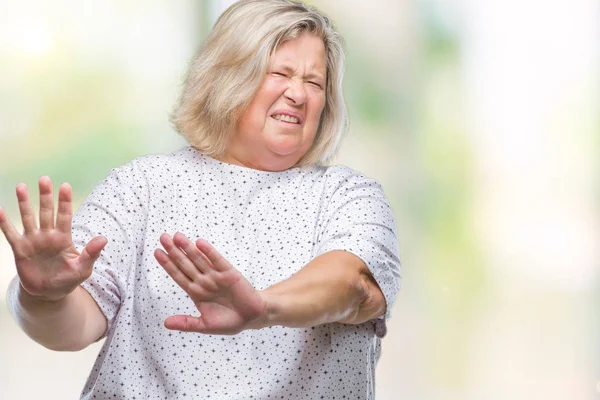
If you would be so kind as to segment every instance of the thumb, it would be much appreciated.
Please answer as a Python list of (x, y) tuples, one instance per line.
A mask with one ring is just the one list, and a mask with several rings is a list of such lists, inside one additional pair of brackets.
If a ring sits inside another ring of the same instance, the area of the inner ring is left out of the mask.
[(188, 315), (174, 315), (169, 317), (165, 320), (164, 325), (167, 329), (172, 330), (177, 330), (187, 332), (196, 332), (205, 333), (206, 327), (201, 317), (195, 317)]
[(79, 264), (85, 269), (91, 269), (94, 263), (100, 255), (101, 252), (107, 243), (108, 239), (102, 236), (98, 236), (89, 241), (79, 257)]

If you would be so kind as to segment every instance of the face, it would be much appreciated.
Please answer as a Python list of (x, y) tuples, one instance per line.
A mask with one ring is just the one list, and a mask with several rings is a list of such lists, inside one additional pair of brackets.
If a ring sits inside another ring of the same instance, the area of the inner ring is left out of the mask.
[(325, 103), (326, 68), (324, 44), (320, 38), (309, 34), (303, 34), (297, 38), (291, 39), (281, 44), (275, 53), (264, 78), (249, 107), (238, 123), (237, 127), (228, 144), (227, 149), (222, 161), (266, 171), (280, 171), (293, 167), (297, 162), (310, 148), (314, 140)]

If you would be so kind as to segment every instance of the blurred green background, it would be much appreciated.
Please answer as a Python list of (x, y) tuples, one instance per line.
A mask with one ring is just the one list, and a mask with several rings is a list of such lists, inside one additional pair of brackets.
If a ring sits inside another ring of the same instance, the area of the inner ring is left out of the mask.
[[(599, 281), (600, 230), (598, 225), (600, 192), (600, 4), (592, 0), (521, 1), (397, 0), (318, 0), (310, 1), (331, 16), (346, 39), (348, 57), (345, 90), (352, 126), (336, 162), (356, 169), (381, 182), (396, 214), (403, 265), (401, 290), (377, 370), (377, 399), (600, 399), (600, 346)], [(15, 185), (25, 181), (37, 202), (37, 178), (49, 174), (56, 187), (65, 180), (73, 185), (76, 205), (114, 168), (140, 155), (169, 152), (186, 145), (167, 122), (189, 61), (219, 14), (231, 1), (56, 1), (26, 0), (1, 4), (0, 25), (0, 203), (18, 225)], [(7, 399), (61, 399), (78, 397), (100, 346), (74, 354), (54, 353), (30, 341), (13, 323), (3, 302), (7, 286), (15, 271), (9, 245), (0, 237), (0, 397)]]

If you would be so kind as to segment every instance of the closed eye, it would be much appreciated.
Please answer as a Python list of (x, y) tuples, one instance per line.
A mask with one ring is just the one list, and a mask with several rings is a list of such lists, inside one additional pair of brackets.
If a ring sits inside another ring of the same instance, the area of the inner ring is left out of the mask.
[(321, 89), (322, 89), (322, 87), (318, 82), (310, 81), (309, 82), (309, 83)]

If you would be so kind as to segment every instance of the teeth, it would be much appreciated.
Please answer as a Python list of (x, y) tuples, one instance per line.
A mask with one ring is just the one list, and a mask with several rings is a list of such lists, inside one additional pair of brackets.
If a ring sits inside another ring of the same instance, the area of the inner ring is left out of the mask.
[(283, 121), (297, 124), (299, 122), (297, 118), (295, 117), (290, 116), (282, 114), (278, 114), (273, 116), (274, 119)]

